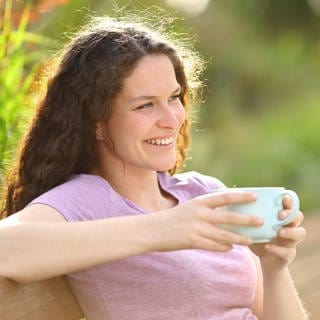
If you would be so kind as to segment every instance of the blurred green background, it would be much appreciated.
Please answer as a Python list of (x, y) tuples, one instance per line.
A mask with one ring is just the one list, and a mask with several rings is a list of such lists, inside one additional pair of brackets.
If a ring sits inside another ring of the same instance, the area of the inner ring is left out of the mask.
[(99, 0), (13, 1), (1, 0), (0, 5), (1, 12), (0, 57), (0, 171), (3, 180), (5, 169), (11, 164), (18, 142), (35, 105), (37, 94), (43, 86), (41, 79), (44, 67), (50, 65), (53, 53), (67, 40), (66, 33), (77, 30), (87, 20), (88, 14), (103, 15), (114, 15), (124, 6), (123, 13), (130, 9), (143, 10), (155, 5), (164, 9), (178, 18), (175, 27), (179, 32), (183, 32), (196, 41), (194, 45), (208, 63), (204, 78), (206, 85), (203, 95), (204, 104), (196, 111), (197, 120), (193, 125), (193, 138), (191, 156), (183, 170), (197, 170), (217, 177), (230, 186), (283, 186), (296, 190), (300, 196), (304, 213), (316, 212), (320, 206), (319, 194), (320, 186), (320, 11), (320, 0), (214, 0), (113, 1)]

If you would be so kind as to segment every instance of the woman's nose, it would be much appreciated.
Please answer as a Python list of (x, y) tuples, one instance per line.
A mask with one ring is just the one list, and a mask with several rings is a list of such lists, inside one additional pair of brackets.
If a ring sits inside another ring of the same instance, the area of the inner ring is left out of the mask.
[(184, 120), (185, 116), (185, 112), (183, 106), (172, 106), (168, 104), (164, 104), (166, 105), (162, 105), (159, 109), (159, 114), (158, 123), (159, 127), (177, 128), (181, 125)]

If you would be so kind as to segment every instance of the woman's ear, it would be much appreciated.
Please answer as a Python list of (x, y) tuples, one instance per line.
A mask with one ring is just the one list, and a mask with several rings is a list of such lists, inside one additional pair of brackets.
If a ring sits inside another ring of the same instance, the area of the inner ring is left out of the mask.
[(103, 132), (104, 132), (104, 128), (105, 124), (104, 121), (97, 121), (96, 126), (96, 139), (100, 141), (104, 141), (105, 140)]

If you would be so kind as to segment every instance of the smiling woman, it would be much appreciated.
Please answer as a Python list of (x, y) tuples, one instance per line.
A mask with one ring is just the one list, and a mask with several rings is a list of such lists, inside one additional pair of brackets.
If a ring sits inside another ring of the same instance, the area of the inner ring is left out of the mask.
[[(180, 98), (181, 93), (180, 86), (176, 78), (174, 68), (168, 56), (163, 54), (153, 54), (142, 58), (128, 77), (124, 79), (121, 91), (114, 100), (111, 114), (108, 121), (100, 120), (97, 125), (98, 145), (99, 158), (102, 159), (99, 174), (115, 184), (125, 174), (129, 180), (131, 175), (138, 176), (147, 170), (160, 171), (167, 171), (174, 167), (176, 162), (176, 143), (185, 120), (185, 110)], [(127, 134), (128, 130), (131, 134)]]
[[(272, 244), (247, 247), (253, 243), (250, 238), (222, 229), (221, 225), (261, 226), (262, 221), (256, 217), (224, 210), (227, 205), (256, 201), (254, 194), (227, 189), (219, 180), (196, 172), (176, 173), (183, 163), (189, 143), (190, 104), (200, 83), (198, 77), (203, 64), (196, 54), (141, 24), (103, 18), (96, 20), (73, 38), (62, 53), (60, 62), (34, 117), (34, 121), (23, 142), (17, 166), (9, 176), (3, 215), (7, 217), (0, 222), (0, 277), (17, 282), (31, 282), (66, 275), (87, 320), (141, 320), (248, 319), (280, 320), (304, 319), (304, 314), (287, 267), (295, 257), (296, 245), (304, 238), (304, 229), (299, 226), (302, 220), (302, 212), (290, 226), (283, 228)], [(283, 208), (291, 210), (291, 203), (287, 200)]]
[[(52, 187), (65, 181), (73, 173), (89, 173), (97, 170), (101, 162), (97, 155), (101, 150), (101, 135), (104, 131), (104, 140), (116, 147), (104, 127), (110, 116), (114, 118), (128, 114), (128, 110), (136, 108), (138, 112), (130, 112), (130, 116), (141, 120), (147, 115), (145, 110), (142, 115), (140, 110), (155, 104), (152, 109), (164, 111), (163, 104), (164, 98), (171, 106), (180, 106), (181, 112), (186, 112), (186, 119), (177, 120), (181, 124), (174, 124), (175, 128), (157, 131), (172, 131), (168, 132), (148, 132), (144, 139), (158, 139), (175, 137), (176, 143), (176, 164), (169, 169), (173, 172), (181, 166), (186, 155), (189, 139), (189, 115), (187, 99), (197, 96), (195, 92), (200, 83), (197, 77), (203, 65), (201, 59), (193, 52), (179, 45), (179, 52), (185, 56), (185, 64), (190, 67), (185, 69), (178, 55), (178, 45), (170, 42), (155, 32), (148, 31), (146, 27), (123, 22), (118, 23), (112, 19), (96, 19), (88, 29), (80, 32), (65, 49), (61, 57), (61, 62), (54, 77), (50, 81), (50, 87), (45, 98), (39, 107), (27, 140), (31, 147), (22, 148), (20, 167), (12, 171), (12, 179), (8, 191), (6, 214), (20, 210), (34, 198)], [(158, 61), (161, 69), (152, 64)], [(159, 88), (152, 88), (157, 81)], [(146, 89), (143, 82), (150, 83)], [(133, 72), (134, 67), (138, 64), (139, 68)], [(170, 82), (164, 88), (169, 76)], [(119, 90), (125, 85), (127, 90)], [(29, 170), (29, 166), (38, 170)], [(132, 72), (132, 77), (127, 78)], [(110, 121), (109, 127), (114, 122)], [(165, 71), (161, 71), (165, 65)]]

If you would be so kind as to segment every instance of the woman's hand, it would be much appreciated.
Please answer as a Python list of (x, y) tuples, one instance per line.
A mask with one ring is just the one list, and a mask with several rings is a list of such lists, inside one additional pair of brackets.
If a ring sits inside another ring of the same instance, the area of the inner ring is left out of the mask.
[(150, 214), (149, 227), (145, 228), (150, 231), (147, 236), (152, 246), (151, 250), (166, 251), (184, 249), (200, 249), (216, 251), (227, 251), (232, 249), (232, 244), (251, 245), (251, 239), (225, 230), (219, 227), (220, 224), (228, 224), (250, 226), (259, 226), (263, 223), (259, 218), (251, 216), (228, 211), (223, 207), (231, 204), (252, 202), (256, 200), (255, 195), (245, 192), (225, 190), (223, 191), (209, 194), (195, 198), (189, 201), (170, 209)]
[[(303, 215), (300, 211), (296, 217), (291, 223), (284, 226), (278, 231), (278, 236), (269, 243), (265, 244), (255, 244), (249, 247), (260, 259), (262, 270), (272, 273), (275, 273), (282, 270), (290, 264), (295, 259), (296, 253), (296, 248), (299, 242), (301, 242), (305, 237), (306, 233), (304, 228), (300, 226), (303, 220)], [(279, 212), (279, 216), (281, 219), (285, 219), (290, 211), (292, 206), (291, 198), (287, 196), (283, 199), (284, 210)]]

